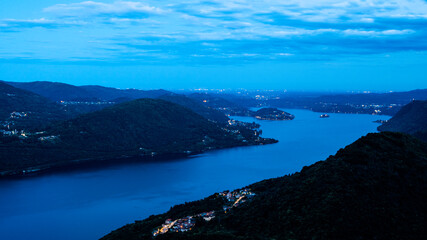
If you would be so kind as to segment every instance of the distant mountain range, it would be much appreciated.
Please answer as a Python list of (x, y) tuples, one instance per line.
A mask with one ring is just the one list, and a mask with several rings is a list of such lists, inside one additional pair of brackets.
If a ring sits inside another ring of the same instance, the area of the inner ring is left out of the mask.
[(117, 162), (133, 157), (145, 157), (170, 155), (177, 156), (184, 156), (213, 149), (250, 145), (272, 143), (276, 140), (261, 138), (255, 126), (251, 124), (229, 125), (213, 122), (185, 107), (159, 99), (139, 99), (133, 101), (117, 104), (99, 111), (81, 115), (72, 119), (51, 124), (41, 132), (24, 132), (0, 137), (0, 175), (13, 175), (37, 171), (91, 161), (102, 161), (113, 160)]
[[(250, 107), (304, 108), (317, 112), (330, 113), (353, 113), (387, 115), (392, 116), (400, 110), (400, 108), (413, 100), (427, 100), (427, 89), (412, 90), (414, 91), (400, 92), (378, 93), (363, 93), (328, 94), (282, 93), (273, 97), (267, 92), (259, 91), (256, 96), (242, 96), (237, 94), (227, 93), (210, 93), (204, 92), (187, 94), (186, 96), (198, 103), (213, 110), (220, 111), (227, 115), (244, 116), (253, 116), (254, 112), (250, 111)], [(168, 91), (162, 90), (151, 90), (147, 91), (135, 89), (120, 89), (97, 86), (75, 86), (63, 83), (49, 82), (6, 82), (6, 83), (18, 88), (33, 92), (56, 102), (64, 101), (63, 104), (67, 107), (69, 112), (74, 112), (83, 113), (98, 110), (113, 104), (141, 98), (161, 98), (159, 97), (175, 94)], [(87, 102), (105, 102), (102, 104), (88, 106)], [(187, 100), (182, 103), (188, 103)], [(68, 103), (72, 102), (73, 106)]]
[(427, 101), (413, 101), (405, 106), (388, 121), (382, 125), (378, 127), (378, 131), (386, 131), (401, 132), (410, 134), (415, 136), (427, 142)]
[[(304, 168), (299, 172), (291, 175), (259, 182), (237, 191), (216, 194), (201, 200), (172, 207), (167, 213), (156, 215), (123, 227), (105, 236), (101, 240), (171, 239), (178, 240), (183, 239), (190, 240), (243, 239), (247, 240), (264, 239), (424, 239), (427, 234), (426, 222), (427, 216), (427, 144), (408, 135), (387, 132), (387, 133), (368, 134), (325, 160)], [(247, 191), (256, 195), (246, 196)], [(174, 224), (180, 225), (173, 229)]]
[(163, 90), (154, 90), (146, 91), (134, 89), (119, 89), (100, 86), (93, 85), (81, 86), (77, 86), (56, 82), (50, 82), (38, 81), (36, 82), (5, 82), (8, 84), (15, 87), (36, 93), (53, 101), (78, 101), (82, 99), (98, 99), (98, 101), (111, 101), (116, 99), (125, 98), (130, 100), (142, 98), (156, 98), (171, 92)]

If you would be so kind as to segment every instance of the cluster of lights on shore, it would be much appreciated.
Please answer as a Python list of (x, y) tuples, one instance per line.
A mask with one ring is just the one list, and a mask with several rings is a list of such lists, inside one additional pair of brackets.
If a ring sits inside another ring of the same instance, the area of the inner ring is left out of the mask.
[[(152, 234), (154, 237), (169, 232), (184, 232), (191, 231), (194, 227), (196, 222), (196, 218), (201, 218), (206, 221), (211, 221), (215, 216), (215, 211), (208, 211), (210, 212), (205, 212), (198, 214), (174, 220), (168, 218), (163, 225), (155, 229)], [(232, 192), (228, 191), (222, 192), (216, 196), (226, 199), (229, 204), (227, 204), (222, 208), (226, 214), (231, 208), (238, 207), (242, 202), (243, 203), (249, 198), (255, 195), (249, 188), (244, 188), (246, 189), (236, 190)]]

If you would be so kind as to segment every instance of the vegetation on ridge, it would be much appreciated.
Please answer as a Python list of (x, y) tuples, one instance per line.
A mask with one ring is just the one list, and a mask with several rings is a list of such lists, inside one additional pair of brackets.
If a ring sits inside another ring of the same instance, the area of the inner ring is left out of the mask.
[(421, 139), (427, 142), (427, 101), (414, 101), (404, 106), (394, 117), (393, 117), (382, 125), (378, 127), (378, 131), (388, 131), (408, 133)]
[(202, 200), (173, 207), (169, 212), (127, 225), (105, 236), (102, 240), (115, 240), (152, 239), (152, 230), (163, 223), (168, 218), (182, 217), (198, 212), (218, 210), (217, 216), (209, 222), (199, 221), (191, 231), (180, 233), (167, 233), (158, 236), (154, 239), (300, 239), (424, 239), (427, 233), (425, 226), (427, 221), (427, 145), (408, 135), (397, 133), (384, 132), (386, 133), (368, 134), (325, 160), (304, 168), (300, 172), (287, 176), (262, 181), (249, 186), (256, 195), (249, 201), (226, 213), (220, 211), (221, 199), (214, 195)]
[(261, 138), (258, 131), (251, 125), (231, 125), (224, 126), (208, 120), (189, 109), (173, 103), (158, 99), (141, 99), (112, 106), (99, 111), (81, 115), (73, 119), (51, 125), (42, 132), (15, 136), (4, 136), (0, 138), (0, 175), (10, 175), (30, 171), (36, 171), (78, 161), (99, 160), (112, 159), (126, 157), (141, 157), (176, 154), (187, 155), (213, 149), (277, 142), (275, 140)]

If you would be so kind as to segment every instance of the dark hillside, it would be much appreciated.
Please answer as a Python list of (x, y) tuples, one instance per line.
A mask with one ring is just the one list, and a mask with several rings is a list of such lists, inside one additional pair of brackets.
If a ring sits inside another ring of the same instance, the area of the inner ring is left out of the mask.
[(55, 103), (39, 95), (13, 87), (3, 82), (0, 82), (0, 123), (2, 123), (1, 129), (6, 129), (8, 124), (10, 129), (36, 128), (44, 125), (49, 122), (66, 119), (69, 114), (64, 109), (61, 105)]
[(131, 157), (136, 158), (168, 155), (179, 156), (184, 156), (213, 149), (271, 143), (277, 142), (275, 140), (261, 138), (255, 126), (221, 126), (182, 106), (159, 99), (139, 99), (109, 107), (99, 111), (81, 115), (73, 119), (53, 124), (48, 127), (42, 132), (29, 132), (23, 135), (0, 136), (0, 175), (12, 175), (19, 174), (23, 171), (37, 171), (76, 162), (114, 160), (119, 162), (124, 159)]
[(393, 118), (378, 127), (378, 131), (386, 131), (401, 132), (411, 134), (427, 142), (427, 101), (414, 101), (404, 106)]
[[(169, 151), (173, 149), (177, 151), (191, 150), (197, 145), (204, 145), (203, 140), (209, 138), (212, 142), (226, 140), (230, 137), (215, 124), (210, 122), (206, 119), (190, 110), (179, 105), (158, 99), (140, 99), (120, 104), (95, 112), (83, 115), (55, 126), (48, 130), (52, 135), (61, 135), (61, 140), (74, 146), (80, 145), (78, 148), (128, 150), (135, 150), (141, 148), (156, 152)], [(189, 149), (185, 149), (187, 145)]]
[(427, 155), (427, 145), (408, 135), (386, 132), (388, 133), (368, 134), (324, 161), (303, 168), (301, 172), (279, 178), (262, 181), (249, 186), (256, 195), (246, 202), (226, 213), (217, 208), (223, 198), (214, 196), (200, 201), (174, 207), (167, 213), (125, 226), (102, 238), (104, 240), (113, 240), (152, 239), (151, 231), (163, 223), (166, 218), (183, 217), (192, 213), (191, 208), (198, 212), (217, 210), (217, 216), (209, 222), (198, 220), (193, 230), (183, 233), (168, 233), (155, 237), (155, 239), (424, 239), (427, 234)]

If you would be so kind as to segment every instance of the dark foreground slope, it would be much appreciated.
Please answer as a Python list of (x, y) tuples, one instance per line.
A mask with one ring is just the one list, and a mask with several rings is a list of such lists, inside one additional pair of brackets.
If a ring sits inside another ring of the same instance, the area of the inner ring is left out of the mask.
[(236, 129), (226, 129), (206, 119), (187, 108), (160, 99), (140, 99), (134, 101), (122, 103), (99, 111), (79, 116), (79, 117), (52, 125), (41, 133), (28, 133), (24, 136), (6, 136), (0, 137), (0, 175), (12, 175), (30, 171), (37, 171), (75, 162), (83, 162), (93, 160), (102, 161), (108, 159), (135, 157), (171, 155), (186, 155), (212, 149), (267, 143), (274, 142), (274, 140), (260, 138), (257, 130), (248, 128)]
[(324, 161), (303, 168), (301, 172), (279, 178), (262, 181), (249, 186), (256, 195), (248, 201), (226, 213), (220, 210), (224, 200), (216, 195), (199, 201), (173, 207), (170, 211), (123, 227), (102, 238), (104, 240), (115, 240), (152, 239), (151, 232), (168, 218), (174, 219), (197, 213), (213, 210), (217, 210), (216, 217), (209, 222), (197, 220), (195, 227), (187, 233), (168, 233), (155, 237), (155, 239), (424, 239), (427, 233), (427, 150), (426, 144), (408, 135), (387, 132), (376, 134), (369, 134)]
[(382, 125), (378, 127), (378, 131), (386, 131), (401, 132), (410, 134), (415, 136), (427, 142), (427, 101), (414, 101), (404, 106), (393, 118), (388, 121)]

